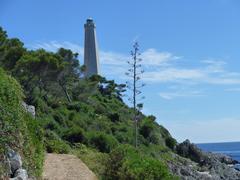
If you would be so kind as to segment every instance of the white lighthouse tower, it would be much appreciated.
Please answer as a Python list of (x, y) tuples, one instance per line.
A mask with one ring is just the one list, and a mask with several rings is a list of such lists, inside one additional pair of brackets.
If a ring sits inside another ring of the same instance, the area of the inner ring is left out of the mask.
[(85, 76), (88, 77), (99, 74), (99, 63), (98, 48), (96, 34), (96, 27), (93, 21), (93, 19), (89, 18), (88, 18), (86, 22), (86, 24), (84, 24), (85, 31), (84, 48), (84, 64), (86, 68), (85, 72)]

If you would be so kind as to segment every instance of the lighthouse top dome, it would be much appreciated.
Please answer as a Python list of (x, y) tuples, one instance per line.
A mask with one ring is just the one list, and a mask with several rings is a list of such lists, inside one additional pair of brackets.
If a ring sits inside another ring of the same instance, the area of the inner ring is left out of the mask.
[(95, 28), (96, 27), (94, 23), (92, 18), (88, 18), (86, 21), (86, 24), (84, 26), (85, 28), (90, 27), (94, 27)]
[(90, 16), (87, 20), (87, 23), (93, 22), (93, 20)]

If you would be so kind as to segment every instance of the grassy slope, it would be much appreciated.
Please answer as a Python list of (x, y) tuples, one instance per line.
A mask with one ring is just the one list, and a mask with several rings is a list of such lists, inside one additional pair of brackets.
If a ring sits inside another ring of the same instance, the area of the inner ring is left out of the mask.
[(0, 166), (0, 177), (4, 176), (6, 172), (6, 167), (4, 163), (4, 155), (8, 148), (14, 149), (21, 154), (24, 160), (23, 166), (27, 169), (30, 175), (35, 176), (41, 176), (43, 158), (43, 154), (42, 133), (36, 121), (28, 114), (24, 110), (21, 104), (22, 102), (23, 94), (20, 86), (15, 79), (9, 76), (0, 68), (0, 131), (0, 159), (1, 157)]

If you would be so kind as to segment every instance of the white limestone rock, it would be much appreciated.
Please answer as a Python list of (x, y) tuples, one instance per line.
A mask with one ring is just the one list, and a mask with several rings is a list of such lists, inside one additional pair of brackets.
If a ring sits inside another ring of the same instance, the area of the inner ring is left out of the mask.
[(28, 105), (24, 102), (22, 102), (22, 104), (25, 110), (30, 113), (34, 118), (36, 114), (35, 108), (36, 107), (32, 105)]
[(28, 180), (28, 175), (26, 170), (21, 168), (22, 169), (18, 169), (14, 174), (14, 178), (9, 178), (12, 180)]

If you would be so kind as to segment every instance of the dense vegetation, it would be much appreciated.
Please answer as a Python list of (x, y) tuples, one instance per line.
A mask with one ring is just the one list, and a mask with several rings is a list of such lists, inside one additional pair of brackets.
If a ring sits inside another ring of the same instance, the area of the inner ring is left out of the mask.
[(6, 175), (6, 165), (4, 162), (6, 160), (5, 156), (6, 152), (9, 148), (13, 149), (21, 154), (24, 159), (24, 166), (28, 169), (30, 174), (36, 176), (40, 176), (41, 174), (43, 158), (43, 141), (42, 131), (39, 127), (39, 125), (35, 119), (24, 111), (22, 104), (23, 93), (19, 84), (16, 80), (9, 76), (0, 68), (0, 178)]
[[(0, 70), (0, 123), (1, 127), (0, 146), (0, 154), (2, 158), (7, 147), (10, 146), (22, 152), (26, 166), (32, 175), (39, 176), (41, 172), (42, 159), (42, 149), (43, 143), (46, 152), (67, 153), (73, 153), (82, 158), (85, 162), (100, 178), (107, 179), (140, 179), (173, 179), (173, 177), (169, 172), (165, 162), (171, 158), (167, 155), (174, 149), (176, 142), (170, 135), (167, 130), (156, 122), (154, 116), (146, 116), (140, 113), (139, 118), (138, 149), (133, 147), (134, 141), (134, 130), (132, 118), (134, 111), (123, 102), (122, 97), (125, 90), (125, 84), (117, 84), (112, 80), (108, 80), (99, 76), (93, 76), (89, 78), (83, 78), (83, 74), (85, 67), (81, 67), (77, 58), (78, 54), (74, 53), (70, 50), (60, 48), (57, 53), (48, 52), (42, 49), (31, 51), (24, 48), (23, 43), (16, 39), (12, 39), (8, 38), (6, 32), (0, 29), (0, 65), (9, 75)], [(21, 104), (22, 100), (36, 107), (36, 118), (34, 119), (23, 111)], [(15, 136), (23, 138), (15, 140)], [(13, 146), (10, 142), (14, 142)], [(30, 164), (35, 167), (30, 167)]]

